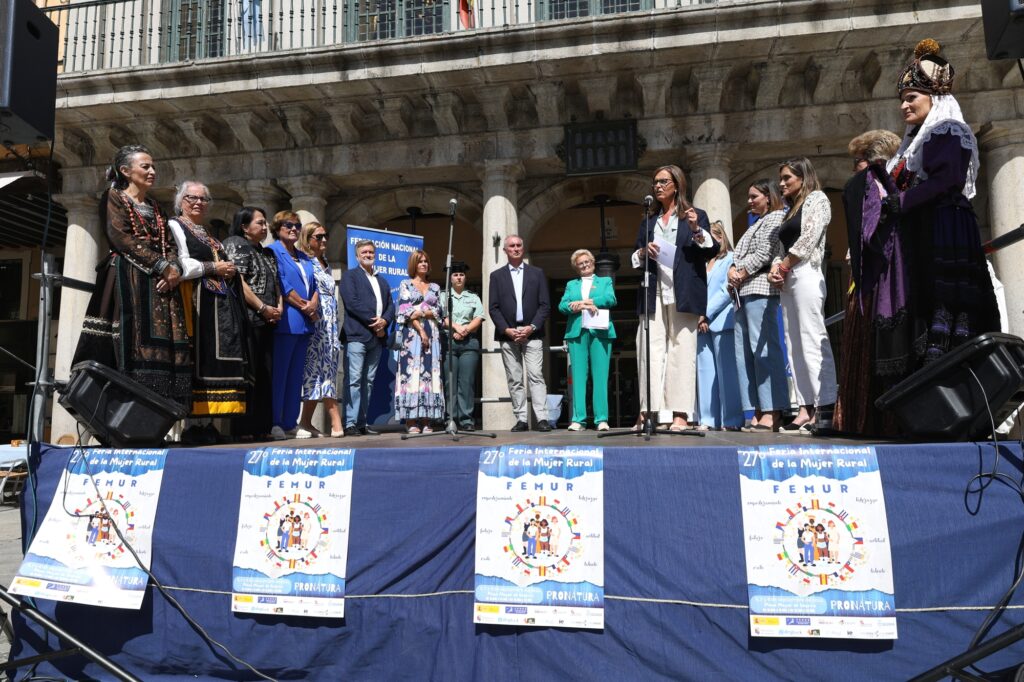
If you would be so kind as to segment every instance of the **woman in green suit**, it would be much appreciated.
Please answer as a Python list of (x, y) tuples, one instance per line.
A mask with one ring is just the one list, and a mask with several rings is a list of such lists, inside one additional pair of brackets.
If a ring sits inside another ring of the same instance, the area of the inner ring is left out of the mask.
[(573, 418), (569, 431), (582, 431), (587, 417), (586, 401), (588, 370), (593, 376), (593, 400), (594, 420), (599, 431), (608, 430), (608, 378), (610, 362), (611, 340), (616, 337), (608, 310), (617, 304), (611, 278), (594, 276), (595, 258), (589, 250), (581, 249), (572, 253), (571, 262), (581, 277), (569, 282), (558, 309), (569, 318), (565, 335), (571, 364)]

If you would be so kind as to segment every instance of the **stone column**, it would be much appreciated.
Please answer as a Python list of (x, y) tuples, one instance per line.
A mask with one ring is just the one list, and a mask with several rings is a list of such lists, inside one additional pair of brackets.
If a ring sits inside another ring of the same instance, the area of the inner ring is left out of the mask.
[(336, 191), (334, 185), (319, 175), (304, 175), (277, 179), (278, 184), (291, 196), (290, 205), (292, 210), (299, 213), (303, 223), (314, 221), (326, 224), (326, 208), (329, 197)]
[[(980, 136), (982, 156), (981, 161), (981, 174), (987, 182), (989, 215), (992, 239), (1002, 235), (1024, 224), (1024, 122), (1014, 121), (995, 123)], [(994, 259), (997, 275), (1004, 287), (1010, 333), (1020, 336), (1024, 335), (1024, 270), (1019, 266), (1021, 244), (1015, 244), (995, 253)]]
[[(55, 195), (53, 199), (67, 210), (68, 227), (65, 248), (65, 256), (62, 274), (70, 278), (87, 282), (95, 282), (96, 274), (95, 267), (108, 248), (103, 229), (99, 222), (97, 196), (87, 193)], [(66, 287), (62, 289), (55, 359), (55, 379), (67, 381), (90, 295), (86, 292)], [(55, 397), (52, 408), (51, 442), (57, 442), (63, 435), (76, 436), (76, 421), (60, 406)]]
[[(281, 208), (284, 197), (281, 191), (274, 185), (270, 179), (255, 179), (229, 183), (230, 188), (241, 196), (241, 206), (253, 206), (266, 211), (266, 216), (269, 226), (275, 213)], [(268, 235), (263, 245), (271, 243), (273, 239), (268, 230)]]
[[(484, 202), (482, 219), (483, 249), (481, 265), (482, 281), (482, 299), (486, 308), (489, 298), (489, 274), (497, 267), (507, 262), (502, 246), (504, 238), (508, 235), (517, 233), (518, 227), (517, 208), (517, 185), (524, 172), (522, 163), (512, 160), (488, 160), (482, 166), (481, 176)], [(482, 398), (505, 397), (509, 395), (506, 378), (500, 354), (494, 353), (485, 353), (482, 358)], [(483, 427), (489, 430), (508, 430), (516, 423), (509, 403), (485, 403), (483, 405)], [(494, 327), (488, 315), (485, 319), (481, 333), (482, 347), (486, 350), (496, 349), (498, 345), (494, 340)]]
[(727, 145), (713, 144), (709, 145), (694, 145), (687, 148), (687, 157), (694, 205), (706, 211), (711, 221), (719, 220), (723, 223), (726, 234), (733, 240), (732, 222), (733, 214), (730, 195), (730, 151)]

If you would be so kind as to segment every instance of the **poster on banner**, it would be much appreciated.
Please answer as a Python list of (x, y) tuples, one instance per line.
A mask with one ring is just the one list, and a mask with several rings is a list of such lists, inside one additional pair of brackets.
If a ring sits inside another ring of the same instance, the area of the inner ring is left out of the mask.
[(232, 576), (232, 612), (343, 618), (353, 466), (356, 450), (335, 448), (313, 449), (271, 448), (249, 450), (245, 459)]
[(550, 447), (512, 445), (482, 449), (478, 474), (474, 622), (526, 626), (557, 626), (594, 629), (604, 628), (603, 448), (582, 446)]
[[(423, 249), (424, 238), (419, 235), (348, 225), (346, 247), (348, 269), (358, 267), (354, 244), (361, 240), (369, 240), (374, 243), (376, 260), (375, 271), (384, 277), (391, 290), (392, 299), (397, 309), (398, 290), (402, 280), (408, 278), (408, 264), (411, 254), (418, 249)], [(394, 383), (397, 370), (397, 351), (386, 350), (378, 367), (367, 411), (367, 422), (371, 424), (387, 424), (394, 414)]]
[(148, 576), (124, 543), (132, 548), (147, 571), (151, 564), (153, 527), (160, 493), (167, 449), (75, 449), (63, 472), (53, 500), (10, 587), (11, 592), (24, 596), (116, 608), (140, 609), (146, 592)]
[(873, 446), (830, 445), (826, 446), (768, 446), (738, 450), (738, 457), (748, 586), (750, 629), (753, 637), (793, 637), (885, 640), (897, 638), (892, 561), (882, 482)]

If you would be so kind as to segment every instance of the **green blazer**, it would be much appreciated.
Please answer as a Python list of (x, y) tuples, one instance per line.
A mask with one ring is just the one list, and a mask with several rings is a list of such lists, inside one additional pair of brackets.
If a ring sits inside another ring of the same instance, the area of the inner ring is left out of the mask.
[[(565, 293), (559, 305), (559, 310), (569, 318), (564, 339), (570, 339), (579, 338), (583, 329), (581, 312), (572, 312), (569, 307), (570, 303), (582, 300), (581, 289), (582, 283), (580, 278), (568, 282)], [(595, 275), (589, 297), (599, 309), (609, 309), (615, 307), (617, 302), (611, 278), (601, 277)], [(609, 320), (609, 328), (605, 330), (591, 330), (591, 332), (600, 337), (612, 339), (616, 338), (614, 324)]]

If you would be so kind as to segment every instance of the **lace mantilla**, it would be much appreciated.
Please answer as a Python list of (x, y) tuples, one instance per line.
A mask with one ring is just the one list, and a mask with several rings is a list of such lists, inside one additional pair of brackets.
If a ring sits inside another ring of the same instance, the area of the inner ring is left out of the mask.
[(912, 127), (908, 127), (898, 153), (887, 163), (887, 170), (891, 172), (901, 159), (905, 159), (907, 170), (914, 173), (920, 180), (927, 179), (927, 174), (923, 169), (923, 148), (932, 135), (941, 134), (952, 134), (958, 137), (963, 148), (972, 152), (966, 179), (962, 192), (966, 198), (971, 199), (976, 195), (976, 182), (980, 164), (977, 139), (964, 119), (961, 109), (956, 99), (951, 95), (932, 95), (932, 109), (915, 135)]

